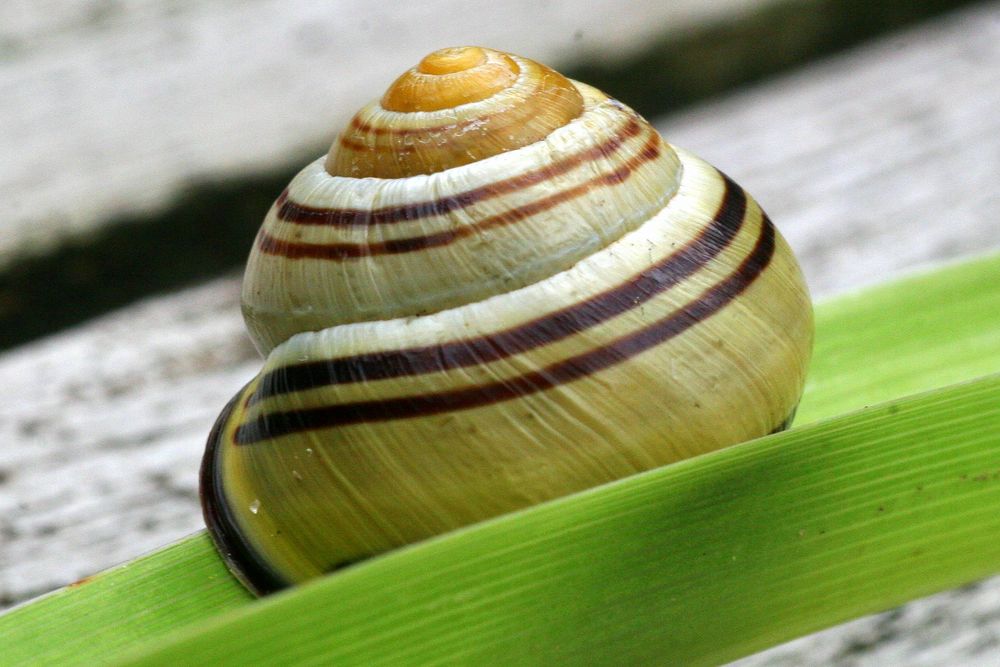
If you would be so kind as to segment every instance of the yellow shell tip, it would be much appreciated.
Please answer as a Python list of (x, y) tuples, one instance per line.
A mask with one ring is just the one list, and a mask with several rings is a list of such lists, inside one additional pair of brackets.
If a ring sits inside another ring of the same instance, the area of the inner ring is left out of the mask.
[(480, 160), (534, 143), (583, 113), (584, 98), (569, 80), (539, 63), (485, 47), (463, 46), (435, 50), (395, 80), (378, 102), (368, 105), (360, 111), (332, 145), (324, 167), (333, 176), (395, 178), (434, 173)]
[(479, 47), (452, 47), (436, 51), (423, 58), (417, 66), (412, 68), (396, 79), (383, 96), (381, 103), (384, 109), (397, 112), (437, 111), (483, 100), (512, 85), (520, 72), (516, 63), (505, 54)]
[(437, 75), (454, 74), (481, 65), (486, 62), (487, 56), (483, 49), (479, 47), (450, 47), (435, 51), (423, 58), (417, 67), (417, 71), (424, 74)]

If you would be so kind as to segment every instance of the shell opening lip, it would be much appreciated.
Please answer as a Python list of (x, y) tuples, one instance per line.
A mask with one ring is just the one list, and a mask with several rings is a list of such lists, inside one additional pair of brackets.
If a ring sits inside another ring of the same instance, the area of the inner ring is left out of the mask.
[(789, 429), (793, 423), (798, 407), (799, 403), (797, 402), (785, 419), (768, 434), (770, 435), (775, 434)]
[(220, 445), (226, 424), (244, 393), (245, 387), (228, 403), (219, 416), (209, 436), (200, 472), (200, 492), (203, 515), (211, 537), (230, 570), (244, 585), (259, 597), (289, 587), (290, 583), (278, 574), (252, 547), (236, 523), (223, 494), (220, 468), (218, 458), (221, 452)]

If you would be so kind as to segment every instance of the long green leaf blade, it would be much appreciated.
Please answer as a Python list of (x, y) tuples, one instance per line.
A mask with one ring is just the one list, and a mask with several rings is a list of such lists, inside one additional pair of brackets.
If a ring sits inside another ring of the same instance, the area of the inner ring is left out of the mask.
[(253, 600), (252, 596), (235, 581), (216, 554), (207, 533), (202, 532), (177, 543), (62, 589), (0, 617), (0, 664), (90, 664), (119, 648), (165, 634), (177, 628), (247, 604)]
[(876, 403), (1000, 371), (1000, 255), (994, 255), (849, 294), (816, 307), (816, 334), (814, 354), (796, 424), (800, 425)]
[(1000, 374), (691, 459), (425, 543), (215, 619), (165, 644), (157, 642), (132, 657), (137, 663), (312, 663), (372, 665), (434, 664), (456, 660), (469, 664), (715, 664), (847, 619), (985, 576), (1000, 566)]
[[(992, 256), (861, 292), (819, 305), (817, 309), (817, 342), (810, 377), (798, 420), (799, 424), (946, 383), (960, 381), (1000, 369), (1000, 256)], [(0, 617), (0, 653), (11, 662), (85, 663), (131, 646), (140, 636), (150, 640), (176, 629), (246, 605), (250, 598), (222, 567), (207, 538), (201, 534), (89, 579), (88, 584), (66, 588)], [(897, 323), (920, 323), (904, 328)]]

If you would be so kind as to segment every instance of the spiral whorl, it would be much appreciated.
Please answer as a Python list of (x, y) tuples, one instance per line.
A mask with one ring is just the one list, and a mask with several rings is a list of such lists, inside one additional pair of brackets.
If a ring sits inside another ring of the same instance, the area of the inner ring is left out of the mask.
[(402, 75), (388, 88), (380, 101), (384, 110), (401, 112), (437, 111), (485, 99), (511, 85), (516, 81), (520, 69), (509, 56), (477, 47), (458, 47), (439, 50), (423, 58), (419, 64)]
[(571, 82), (560, 74), (536, 62), (481, 47), (453, 47), (431, 53), (395, 81), (379, 101), (362, 108), (331, 148), (324, 167), (333, 176), (395, 178), (434, 173), (489, 157), (539, 141), (583, 112), (583, 98)]
[(243, 290), (244, 313), (254, 341), (267, 358), (261, 372), (228, 404), (210, 435), (201, 478), (206, 521), (230, 568), (254, 590), (265, 592), (345, 567), (379, 553), (465, 525), (787, 427), (801, 394), (812, 341), (812, 311), (801, 272), (787, 244), (752, 197), (711, 165), (665, 142), (645, 120), (619, 101), (524, 58), (473, 46), (434, 52), (394, 82), (380, 99), (361, 110), (330, 152), (301, 170), (271, 208), (250, 253)]
[(625, 105), (528, 59), (476, 47), (433, 52), (392, 84), (385, 96), (360, 110), (328, 156), (303, 168), (275, 204), (264, 222), (247, 266), (243, 295), (244, 313), (255, 344), (264, 353), (295, 334), (347, 323), (424, 315), (518, 289), (566, 269), (645, 221), (672, 197), (680, 180), (679, 159), (648, 123)]

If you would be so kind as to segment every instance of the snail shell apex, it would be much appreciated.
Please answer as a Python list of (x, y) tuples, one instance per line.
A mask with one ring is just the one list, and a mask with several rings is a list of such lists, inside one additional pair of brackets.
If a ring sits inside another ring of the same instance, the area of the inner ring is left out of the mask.
[(387, 90), (380, 102), (384, 109), (397, 112), (437, 111), (483, 100), (511, 86), (519, 76), (519, 68), (509, 55), (479, 47), (460, 47), (443, 49), (429, 54), (415, 67), (401, 75)]
[[(405, 133), (404, 139), (446, 158), (470, 154), (464, 148), (456, 155), (450, 149), (470, 142), (491, 147), (489, 157), (431, 173), (392, 179), (330, 175), (329, 157), (306, 166), (267, 214), (249, 259), (243, 289), (243, 308), (252, 339), (263, 354), (298, 332), (355, 322), (418, 316), (480, 300), (529, 285), (565, 269), (633, 229), (666, 203), (680, 182), (680, 164), (675, 154), (664, 146), (657, 132), (627, 107), (589, 86), (573, 83), (539, 64), (511, 55), (522, 72), (514, 85), (484, 100), (437, 112), (386, 112), (377, 101), (366, 106), (348, 126), (347, 135), (361, 122), (373, 142), (405, 132), (436, 128), (424, 143)], [(571, 88), (582, 104), (580, 112), (546, 114), (542, 110), (563, 109), (562, 97), (538, 91), (563, 91), (563, 82)], [(508, 128), (501, 137), (513, 137), (511, 144), (500, 145), (493, 128)], [(507, 151), (538, 130), (543, 138)], [(343, 155), (343, 135), (330, 151)], [(400, 155), (391, 144), (385, 156)]]
[[(251, 255), (244, 287), (244, 310), (258, 346), (268, 354), (263, 370), (230, 402), (209, 438), (201, 481), (207, 522), (230, 567), (252, 589), (261, 593), (328, 572), (381, 552), (474, 522), (783, 428), (798, 403), (812, 346), (812, 311), (800, 269), (783, 239), (752, 197), (706, 162), (668, 144), (634, 111), (585, 85), (569, 81), (582, 106), (533, 142), (511, 144), (473, 161), (400, 178), (355, 177), (331, 174), (329, 157), (306, 166), (268, 213)], [(478, 119), (516, 83), (495, 86), (479, 99), (434, 92), (426, 103), (406, 101), (421, 85), (400, 84), (373, 105), (391, 107), (382, 119), (472, 110)], [(514, 62), (521, 82), (529, 70), (557, 80), (523, 58), (471, 47), (433, 53), (415, 69), (420, 76), (451, 76), (491, 62)], [(458, 99), (456, 108), (401, 111), (407, 104), (431, 108)]]
[(477, 161), (539, 141), (583, 112), (584, 100), (572, 83), (560, 74), (534, 61), (479, 47), (460, 47), (435, 51), (397, 79), (379, 101), (365, 106), (329, 150), (324, 169), (333, 176), (395, 178), (434, 173)]

